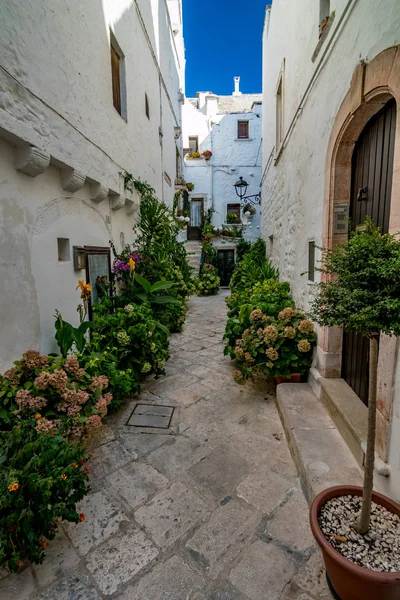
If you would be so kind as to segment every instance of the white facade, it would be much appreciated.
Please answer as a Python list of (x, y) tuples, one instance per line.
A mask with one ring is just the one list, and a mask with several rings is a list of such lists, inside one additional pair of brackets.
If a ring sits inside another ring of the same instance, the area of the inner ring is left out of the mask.
[[(55, 351), (53, 316), (57, 308), (69, 322), (77, 323), (76, 307), (79, 297), (75, 289), (78, 279), (85, 279), (85, 271), (74, 271), (72, 246), (108, 246), (110, 238), (119, 249), (133, 240), (132, 228), (139, 198), (124, 190), (124, 173), (128, 172), (153, 186), (160, 198), (171, 204), (173, 199), (177, 148), (181, 155), (181, 107), (184, 82), (184, 55), (181, 0), (110, 0), (77, 2), (5, 0), (0, 7), (0, 176), (2, 183), (0, 195), (1, 295), (0, 306), (1, 324), (0, 373), (30, 347), (46, 352)], [(121, 114), (114, 108), (110, 48), (111, 40), (120, 53)], [(65, 255), (59, 260), (57, 239), (64, 239)], [(148, 116), (144, 105), (147, 94)]]
[[(226, 217), (229, 204), (239, 204), (240, 200), (236, 194), (234, 185), (241, 175), (248, 184), (246, 195), (256, 195), (260, 190), (261, 168), (261, 144), (262, 114), (261, 95), (234, 93), (230, 96), (217, 96), (210, 92), (199, 92), (196, 99), (186, 99), (183, 109), (183, 145), (186, 152), (190, 147), (189, 138), (197, 138), (199, 153), (209, 149), (212, 153), (211, 160), (185, 158), (184, 174), (186, 181), (194, 184), (194, 189), (189, 195), (190, 199), (205, 198), (205, 209), (214, 207), (213, 224), (217, 228), (227, 225)], [(247, 239), (256, 239), (260, 233), (260, 206), (256, 206), (256, 214), (249, 219), (241, 213)], [(248, 139), (238, 139), (238, 121), (248, 122)], [(238, 89), (239, 80), (235, 84)]]
[[(263, 45), (263, 105), (271, 108), (263, 115), (263, 159), (262, 192), (264, 201), (261, 229), (274, 264), (279, 268), (280, 278), (291, 283), (293, 296), (300, 307), (307, 309), (311, 295), (308, 277), (309, 241), (321, 246), (344, 240), (332, 235), (332, 205), (349, 200), (351, 158), (334, 170), (343, 133), (356, 126), (366, 114), (364, 123), (393, 95), (398, 102), (397, 92), (399, 75), (398, 48), (390, 49), (400, 42), (400, 3), (396, 0), (335, 0), (316, 2), (312, 0), (274, 0), (272, 6), (267, 8)], [(381, 378), (387, 377), (388, 385), (382, 382), (382, 405), (378, 420), (378, 452), (391, 471), (390, 478), (376, 476), (376, 487), (399, 501), (400, 487), (400, 387), (394, 383), (399, 380), (400, 364), (395, 364), (394, 357), (396, 349), (392, 342), (391, 351), (381, 344), (381, 363), (388, 358), (394, 364), (391, 373), (384, 373), (384, 365), (380, 364)], [(320, 331), (316, 361), (316, 370), (325, 377), (339, 377), (342, 346), (341, 338)], [(400, 164), (399, 142), (400, 120), (398, 111), (391, 211), (390, 231), (398, 231), (399, 185), (397, 175)], [(329, 5), (329, 21), (319, 39), (319, 26), (323, 16), (319, 9)], [(352, 138), (347, 144), (352, 150), (354, 143)]]

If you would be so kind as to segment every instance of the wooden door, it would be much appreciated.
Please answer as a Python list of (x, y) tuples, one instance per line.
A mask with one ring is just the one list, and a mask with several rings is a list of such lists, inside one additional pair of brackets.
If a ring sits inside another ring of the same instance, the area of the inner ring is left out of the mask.
[(219, 250), (217, 255), (218, 259), (218, 274), (221, 280), (220, 285), (226, 287), (224, 286), (229, 286), (230, 281), (234, 267), (235, 262), (234, 259), (234, 249), (225, 249), (223, 250)]
[[(352, 189), (350, 209), (351, 226), (353, 230), (364, 221), (365, 216), (370, 216), (376, 225), (381, 228), (382, 233), (388, 233), (390, 211), (394, 149), (396, 122), (396, 105), (394, 100), (388, 103), (381, 111), (370, 120), (359, 137), (354, 149), (352, 167)], [(364, 403), (368, 405), (369, 371), (369, 347), (368, 340), (359, 334), (348, 332), (343, 335), (342, 366), (342, 376)]]
[(187, 240), (200, 240), (201, 235), (201, 231), (203, 224), (204, 202), (204, 198), (199, 198), (190, 200), (190, 222), (187, 229)]

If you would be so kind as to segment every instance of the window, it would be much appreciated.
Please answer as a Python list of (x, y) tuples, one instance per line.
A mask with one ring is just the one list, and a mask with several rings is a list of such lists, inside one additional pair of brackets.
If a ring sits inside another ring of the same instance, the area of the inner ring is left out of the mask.
[(70, 240), (66, 238), (57, 238), (58, 256), (58, 261), (61, 262), (67, 262), (71, 260), (70, 255)]
[(114, 107), (117, 111), (125, 120), (127, 119), (126, 102), (126, 92), (125, 69), (125, 63), (124, 56), (112, 32), (110, 32), (110, 42), (111, 64), (112, 81), (113, 103)]
[(314, 280), (315, 282), (315, 242), (311, 240), (308, 244), (308, 280), (313, 282)]
[(148, 97), (146, 92), (145, 94), (145, 112), (148, 119), (150, 120), (150, 113), (149, 102)]
[(283, 65), (279, 76), (276, 94), (276, 156), (278, 155), (281, 149), (284, 139), (284, 67)]
[(190, 152), (198, 152), (198, 136), (190, 136), (189, 139), (189, 144)]
[(89, 319), (92, 320), (92, 306), (106, 293), (107, 286), (102, 285), (102, 281), (108, 283), (111, 279), (111, 272), (110, 249), (107, 247), (99, 247), (85, 246), (86, 264), (86, 282), (92, 286), (91, 297), (89, 305)]
[(245, 121), (241, 120), (239, 121), (238, 122), (238, 128), (237, 135), (238, 139), (248, 139), (249, 137), (249, 121)]
[(240, 223), (241, 221), (240, 214), (241, 216), (241, 208), (240, 203), (236, 203), (234, 204), (228, 204), (227, 207), (227, 213), (233, 213), (236, 217), (235, 223)]

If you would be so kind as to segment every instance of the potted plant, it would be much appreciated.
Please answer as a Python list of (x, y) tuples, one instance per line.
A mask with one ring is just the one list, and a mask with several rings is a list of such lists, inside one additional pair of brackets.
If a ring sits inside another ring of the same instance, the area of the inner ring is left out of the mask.
[[(322, 326), (338, 326), (347, 331), (356, 331), (369, 339), (369, 370), (368, 429), (363, 488), (355, 486), (338, 486), (325, 490), (316, 497), (311, 507), (310, 522), (314, 536), (322, 550), (330, 584), (341, 600), (393, 600), (400, 597), (400, 564), (396, 563), (393, 548), (396, 532), (392, 535), (393, 523), (396, 519), (393, 515), (400, 517), (400, 506), (383, 495), (373, 492), (373, 479), (375, 455), (377, 376), (380, 333), (400, 336), (400, 241), (390, 234), (381, 235), (377, 228), (368, 217), (361, 230), (353, 232), (348, 242), (324, 251), (322, 272), (324, 276), (322, 282), (317, 285), (317, 293), (312, 306), (312, 318)], [(377, 532), (377, 514), (380, 519)], [(337, 511), (332, 521), (332, 511)], [(370, 521), (372, 511), (375, 519)]]
[(226, 220), (227, 218), (227, 223), (230, 224), (236, 223), (238, 222), (238, 218), (236, 214), (231, 212), (228, 212), (227, 215)]
[(200, 159), (201, 157), (200, 153), (196, 151), (192, 151), (194, 152), (187, 153), (186, 156), (187, 159)]
[(195, 186), (194, 183), (190, 182), (187, 182), (186, 185), (187, 191), (193, 191)]
[[(250, 325), (236, 341), (235, 354), (236, 358), (240, 364), (240, 370), (234, 372), (234, 378), (239, 383), (244, 383), (251, 376), (263, 374), (275, 378), (279, 384), (286, 381), (297, 382), (309, 371), (312, 361), (313, 349), (317, 338), (312, 320), (307, 319), (303, 312), (289, 306), (279, 312), (277, 317), (267, 315), (262, 309), (253, 309), (249, 317)], [(282, 293), (278, 290), (282, 284), (272, 281), (269, 285), (273, 294)]]
[(206, 160), (209, 160), (213, 154), (211, 150), (206, 150), (201, 153), (201, 157)]
[(256, 210), (254, 206), (249, 203), (248, 203), (244, 205), (242, 211), (243, 209), (243, 214), (247, 216), (252, 216), (255, 214)]

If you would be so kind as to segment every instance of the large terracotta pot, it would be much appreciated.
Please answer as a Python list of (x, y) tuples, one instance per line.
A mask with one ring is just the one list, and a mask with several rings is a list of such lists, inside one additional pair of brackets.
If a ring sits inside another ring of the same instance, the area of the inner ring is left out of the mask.
[[(323, 505), (332, 498), (348, 495), (362, 496), (362, 488), (358, 486), (337, 486), (326, 489), (315, 498), (310, 508), (310, 525), (314, 536), (322, 551), (328, 577), (333, 588), (340, 600), (400, 600), (400, 572), (390, 573), (384, 573), (370, 570), (359, 566), (345, 558), (332, 547), (323, 534), (318, 523), (318, 516)], [(400, 506), (385, 496), (374, 491), (373, 501), (387, 509), (391, 512), (400, 516)]]
[(275, 381), (277, 385), (283, 383), (299, 383), (301, 380), (301, 374), (299, 373), (293, 373), (289, 378), (287, 377), (277, 376), (275, 377)]

